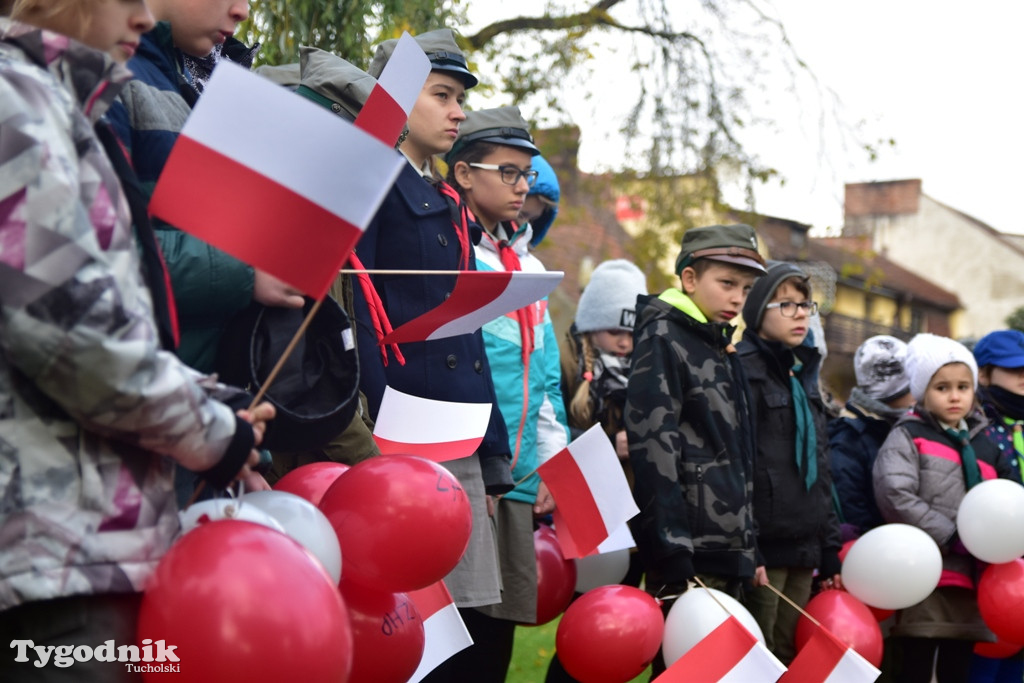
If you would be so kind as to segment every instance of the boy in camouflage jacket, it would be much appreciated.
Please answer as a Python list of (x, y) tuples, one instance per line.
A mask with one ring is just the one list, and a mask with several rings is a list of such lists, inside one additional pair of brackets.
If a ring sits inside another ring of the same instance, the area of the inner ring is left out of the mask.
[(742, 581), (765, 574), (757, 561), (752, 506), (754, 438), (747, 384), (731, 342), (734, 329), (729, 323), (738, 316), (755, 278), (764, 273), (764, 259), (758, 254), (756, 232), (746, 224), (695, 228), (686, 232), (676, 266), (682, 289), (671, 288), (658, 296), (638, 296), (633, 365), (628, 383), (625, 422), (635, 480), (634, 495), (639, 508), (637, 544), (647, 570), (646, 587), (654, 595), (675, 595), (686, 590), (687, 582), (699, 575), (708, 585), (738, 596)]

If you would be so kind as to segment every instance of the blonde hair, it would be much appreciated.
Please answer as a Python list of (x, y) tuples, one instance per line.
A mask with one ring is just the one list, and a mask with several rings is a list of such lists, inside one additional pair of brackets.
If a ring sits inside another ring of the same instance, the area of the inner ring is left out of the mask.
[(0, 2), (3, 13), (9, 15), (12, 19), (38, 25), (45, 24), (47, 20), (67, 12), (74, 12), (77, 20), (81, 23), (83, 33), (91, 18), (91, 10), (93, 5), (100, 0), (7, 0)]
[(596, 349), (591, 340), (591, 333), (585, 332), (580, 335), (581, 352), (583, 367), (583, 375), (582, 380), (571, 400), (569, 408), (570, 418), (574, 424), (581, 427), (585, 426), (589, 427), (592, 423), (593, 415), (593, 407), (590, 395), (590, 391), (593, 369), (593, 359), (596, 354)]

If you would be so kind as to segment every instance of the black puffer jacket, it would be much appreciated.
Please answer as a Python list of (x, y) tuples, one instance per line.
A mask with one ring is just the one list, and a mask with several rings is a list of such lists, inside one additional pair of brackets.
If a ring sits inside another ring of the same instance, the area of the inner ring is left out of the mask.
[[(791, 349), (780, 343), (763, 340), (748, 329), (737, 349), (750, 385), (757, 440), (754, 473), (754, 516), (757, 527), (757, 544), (766, 567), (818, 567), (825, 576), (839, 572), (838, 551), (841, 546), (839, 522), (832, 502), (825, 409), (816, 381), (821, 355), (812, 347), (801, 346)], [(789, 373), (795, 355), (805, 368), (800, 375), (814, 418), (817, 443), (817, 480), (808, 491), (796, 464), (794, 450), (796, 427)]]

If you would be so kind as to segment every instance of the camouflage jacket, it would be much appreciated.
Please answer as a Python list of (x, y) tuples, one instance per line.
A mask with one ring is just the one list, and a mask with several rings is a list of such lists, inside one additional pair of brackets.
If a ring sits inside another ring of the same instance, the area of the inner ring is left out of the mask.
[(756, 551), (752, 511), (753, 439), (747, 384), (730, 340), (734, 328), (723, 324), (703, 322), (699, 309), (677, 289), (657, 297), (639, 296), (632, 369), (628, 382), (625, 421), (635, 482), (634, 493), (640, 511), (636, 540), (648, 573), (648, 589), (656, 591), (659, 585), (678, 586), (695, 573), (732, 578), (753, 576)]
[(143, 283), (126, 201), (92, 128), (129, 73), (103, 55), (59, 36), (0, 19), (0, 610), (25, 602), (71, 595), (138, 591), (179, 529), (168, 456), (201, 471), (223, 461), (227, 469), (252, 449), (252, 430), (213, 395), (227, 397), (228, 389), (194, 372), (160, 347), (150, 296)]

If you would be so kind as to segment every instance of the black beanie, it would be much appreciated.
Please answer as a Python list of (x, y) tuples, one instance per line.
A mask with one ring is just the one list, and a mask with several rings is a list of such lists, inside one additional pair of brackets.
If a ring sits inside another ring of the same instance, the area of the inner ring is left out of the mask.
[(768, 261), (766, 274), (756, 280), (751, 289), (742, 310), (743, 319), (747, 327), (755, 332), (759, 330), (763, 320), (766, 305), (770, 302), (780, 284), (785, 280), (795, 276), (805, 281), (810, 277), (797, 266), (791, 263), (778, 261)]

